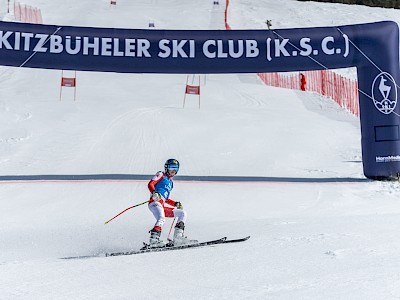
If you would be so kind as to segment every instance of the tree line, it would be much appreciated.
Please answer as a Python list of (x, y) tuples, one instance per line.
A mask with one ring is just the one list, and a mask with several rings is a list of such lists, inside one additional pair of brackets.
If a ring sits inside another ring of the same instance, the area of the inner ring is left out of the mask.
[[(374, 7), (395, 8), (400, 8), (400, 1), (398, 0), (314, 0), (312, 1), (321, 2), (338, 3), (349, 4), (353, 4), (370, 6)], [(310, 1), (308, 0), (297, 0), (300, 1)]]

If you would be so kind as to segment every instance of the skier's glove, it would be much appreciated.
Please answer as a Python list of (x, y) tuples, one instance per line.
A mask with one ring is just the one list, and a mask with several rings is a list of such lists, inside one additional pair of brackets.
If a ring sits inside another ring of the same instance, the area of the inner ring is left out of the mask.
[(155, 190), (151, 193), (151, 196), (152, 200), (157, 202), (158, 201), (162, 199), (161, 195)]
[(179, 209), (183, 209), (183, 204), (182, 206), (181, 202), (175, 202), (175, 207)]

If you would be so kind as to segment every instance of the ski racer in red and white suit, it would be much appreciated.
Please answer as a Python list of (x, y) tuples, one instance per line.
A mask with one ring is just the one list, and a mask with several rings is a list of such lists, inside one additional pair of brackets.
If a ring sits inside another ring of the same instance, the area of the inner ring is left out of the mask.
[(174, 159), (169, 159), (165, 164), (165, 172), (160, 171), (149, 181), (148, 186), (151, 196), (148, 207), (156, 219), (156, 222), (152, 230), (150, 230), (150, 244), (156, 244), (160, 242), (159, 240), (163, 226), (165, 222), (165, 218), (177, 218), (177, 223), (175, 227), (174, 241), (176, 237), (183, 237), (183, 232), (187, 216), (180, 202), (173, 200), (169, 198), (171, 192), (173, 188), (173, 183), (172, 179), (177, 173), (179, 169), (179, 162)]

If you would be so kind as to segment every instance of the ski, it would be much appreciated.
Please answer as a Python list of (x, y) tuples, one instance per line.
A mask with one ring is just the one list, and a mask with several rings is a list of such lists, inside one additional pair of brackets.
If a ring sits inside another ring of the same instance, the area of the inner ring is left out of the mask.
[(104, 255), (107, 257), (113, 256), (130, 255), (140, 254), (154, 252), (159, 252), (175, 250), (179, 250), (191, 248), (196, 248), (201, 247), (221, 244), (230, 243), (242, 242), (247, 240), (251, 237), (250, 236), (246, 236), (248, 237), (237, 239), (233, 239), (229, 240), (225, 237), (215, 240), (197, 243), (174, 246), (167, 246), (151, 248), (147, 248), (142, 250), (136, 250), (123, 252), (107, 253)]
[(216, 245), (221, 244), (234, 243), (246, 241), (251, 237), (249, 236), (237, 239), (231, 239), (229, 240), (225, 237), (219, 239), (203, 242), (198, 243), (181, 245), (173, 246), (165, 246), (161, 247), (147, 248), (139, 250), (135, 250), (120, 252), (111, 252), (95, 255), (83, 256), (69, 257), (65, 257), (61, 259), (82, 259), (98, 257), (105, 257), (120, 256), (140, 254), (156, 252), (170, 251), (175, 250), (180, 250), (185, 249), (202, 247)]

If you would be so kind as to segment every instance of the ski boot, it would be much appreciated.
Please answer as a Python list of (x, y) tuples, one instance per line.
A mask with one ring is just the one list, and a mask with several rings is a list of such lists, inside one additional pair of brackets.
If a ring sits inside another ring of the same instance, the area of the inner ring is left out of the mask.
[(159, 226), (155, 226), (154, 228), (149, 231), (150, 235), (149, 244), (149, 248), (162, 247), (166, 246), (164, 242), (160, 240), (161, 233), (161, 229)]
[(185, 236), (183, 235), (185, 226), (184, 224), (185, 223), (181, 221), (176, 224), (173, 239), (173, 245), (176, 246), (191, 244), (195, 244), (199, 242), (196, 240), (191, 240)]

